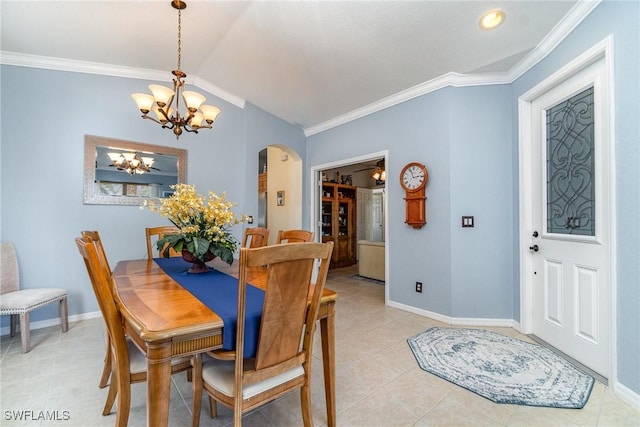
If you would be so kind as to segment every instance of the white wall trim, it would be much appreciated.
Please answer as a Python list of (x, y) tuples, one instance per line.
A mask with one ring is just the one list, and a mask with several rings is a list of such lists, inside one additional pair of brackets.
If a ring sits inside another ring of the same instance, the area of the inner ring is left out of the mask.
[(547, 56), (597, 7), (602, 0), (587, 1), (578, 1), (568, 13), (551, 31), (538, 45), (509, 71), (509, 75), (511, 82), (516, 80)]
[[(640, 394), (636, 393), (630, 389), (623, 385), (617, 382), (613, 384), (614, 394), (619, 397), (635, 408), (640, 410)], [(610, 381), (609, 385), (611, 388), (612, 384)]]
[(411, 306), (393, 301), (390, 301), (386, 304), (391, 307), (436, 320), (450, 325), (461, 326), (472, 326), (495, 327), (509, 327), (518, 330), (519, 324), (512, 319), (480, 318), (462, 318), (452, 317), (426, 310), (421, 309)]
[[(172, 74), (168, 71), (163, 71), (114, 65), (108, 64), (25, 54), (7, 51), (0, 51), (0, 64), (54, 70), (58, 71), (75, 72), (110, 76), (166, 82), (172, 82)], [(194, 75), (188, 75), (185, 81), (222, 99), (240, 108), (244, 108), (245, 100), (230, 93)]]
[(355, 120), (385, 109), (402, 103), (412, 99), (449, 86), (460, 87), (486, 85), (505, 84), (510, 83), (509, 77), (507, 73), (498, 73), (470, 75), (455, 73), (448, 73), (444, 75), (402, 91), (367, 105), (319, 124), (303, 129), (307, 137)]
[(577, 2), (567, 14), (537, 46), (510, 70), (504, 73), (471, 74), (449, 73), (395, 94), (317, 125), (305, 128), (304, 132), (307, 137), (327, 130), (404, 102), (409, 100), (449, 86), (456, 87), (465, 87), (481, 85), (489, 85), (510, 84), (542, 60), (584, 20), (598, 5), (603, 0), (587, 0)]
[[(318, 181), (321, 171), (358, 163), (360, 163), (384, 158), (387, 172), (387, 176), (391, 176), (389, 169), (389, 154), (387, 149), (383, 151), (375, 152), (333, 162), (317, 165), (310, 167), (309, 192), (310, 202), (309, 223), (313, 231), (317, 233), (317, 237), (321, 242), (321, 236), (317, 231), (320, 218), (320, 188)], [(388, 202), (390, 198), (389, 189), (385, 184), (386, 191), (386, 195), (383, 199), (384, 218), (385, 242), (385, 304), (389, 303), (389, 278), (390, 274), (389, 259), (389, 241), (390, 237), (389, 232), (388, 214), (389, 210)]]
[[(61, 320), (58, 316), (54, 318), (52, 318), (34, 322), (30, 322), (30, 330), (33, 331), (39, 329), (55, 326), (59, 326), (61, 324)], [(100, 311), (91, 312), (85, 313), (69, 316), (69, 323), (96, 318), (103, 317)], [(0, 336), (8, 336), (10, 333), (10, 326), (5, 326), (0, 329)], [(18, 329), (16, 332), (16, 336), (19, 341), (20, 339), (20, 328), (21, 326), (18, 321)]]

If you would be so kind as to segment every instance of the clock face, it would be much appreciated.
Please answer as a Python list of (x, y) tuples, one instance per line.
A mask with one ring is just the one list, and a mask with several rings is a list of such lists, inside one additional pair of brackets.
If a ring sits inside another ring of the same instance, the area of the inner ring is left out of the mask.
[(404, 188), (409, 191), (416, 190), (420, 188), (426, 184), (426, 174), (425, 168), (417, 164), (409, 164), (405, 169), (401, 177), (401, 182)]

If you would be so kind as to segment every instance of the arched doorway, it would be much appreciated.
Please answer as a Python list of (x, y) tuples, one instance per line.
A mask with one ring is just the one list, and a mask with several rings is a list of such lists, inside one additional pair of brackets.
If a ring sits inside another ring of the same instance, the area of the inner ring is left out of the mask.
[(275, 144), (267, 147), (259, 152), (258, 159), (259, 164), (258, 189), (258, 226), (265, 227), (271, 230), (269, 244), (273, 244), (276, 240), (278, 231), (288, 229), (302, 229), (302, 158), (288, 146)]

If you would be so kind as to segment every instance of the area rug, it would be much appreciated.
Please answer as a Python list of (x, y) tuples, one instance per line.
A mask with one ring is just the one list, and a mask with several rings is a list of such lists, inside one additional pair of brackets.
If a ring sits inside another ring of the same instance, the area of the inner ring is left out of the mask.
[(586, 374), (547, 348), (481, 329), (445, 328), (434, 327), (408, 339), (408, 343), (419, 365), (422, 369), (498, 403), (580, 409), (586, 404), (594, 383), (594, 378)]

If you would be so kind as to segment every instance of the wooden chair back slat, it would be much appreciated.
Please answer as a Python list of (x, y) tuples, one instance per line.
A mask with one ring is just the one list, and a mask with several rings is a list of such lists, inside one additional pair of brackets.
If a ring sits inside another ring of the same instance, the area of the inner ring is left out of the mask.
[(280, 230), (277, 237), (276, 244), (289, 243), (293, 243), (312, 242), (314, 237), (314, 233), (306, 230)]
[(252, 248), (256, 248), (260, 247), (267, 246), (268, 242), (269, 235), (269, 231), (267, 228), (259, 227), (254, 227), (245, 229), (242, 243), (242, 247)]
[[(159, 239), (163, 238), (165, 235), (179, 232), (179, 228), (175, 226), (161, 226), (157, 227), (149, 227), (145, 228), (146, 235), (147, 249), (147, 255), (148, 259), (154, 258), (154, 254), (158, 253), (158, 257), (162, 255), (164, 248), (158, 252), (155, 247), (155, 242)], [(183, 255), (170, 248), (169, 253), (171, 257)]]

